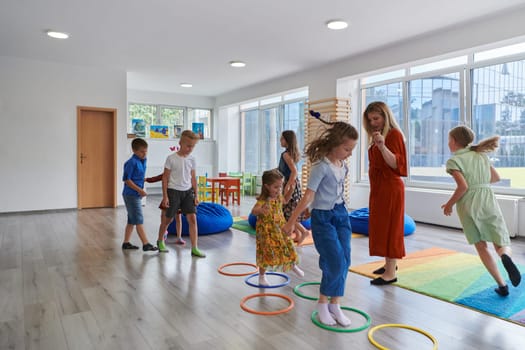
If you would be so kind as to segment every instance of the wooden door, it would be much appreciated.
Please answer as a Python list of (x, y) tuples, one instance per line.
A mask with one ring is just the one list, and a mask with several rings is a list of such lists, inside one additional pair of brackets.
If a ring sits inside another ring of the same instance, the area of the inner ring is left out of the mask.
[(77, 107), (77, 135), (78, 139), (77, 152), (77, 165), (78, 209), (87, 208), (116, 207), (116, 113), (116, 109), (109, 109), (90, 107)]

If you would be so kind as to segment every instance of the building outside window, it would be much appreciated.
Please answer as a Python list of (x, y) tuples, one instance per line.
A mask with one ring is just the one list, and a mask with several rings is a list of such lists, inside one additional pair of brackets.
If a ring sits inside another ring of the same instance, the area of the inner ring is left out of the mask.
[[(496, 184), (499, 192), (506, 193), (505, 188), (512, 189), (515, 194), (517, 189), (525, 191), (525, 177), (521, 176), (525, 167), (525, 59), (518, 56), (525, 56), (525, 44), (519, 44), (508, 47), (481, 52), (417, 66), (408, 66), (404, 69), (368, 77), (361, 79), (361, 112), (372, 101), (383, 101), (390, 106), (407, 139), (407, 149), (409, 160), (409, 176), (407, 182), (413, 185), (419, 183), (434, 184), (438, 187), (449, 188), (453, 183), (453, 179), (445, 171), (446, 162), (451, 156), (448, 146), (448, 131), (458, 125), (465, 124), (472, 128), (475, 134), (475, 143), (484, 138), (496, 135), (500, 135), (500, 148), (488, 156), (502, 177), (502, 181)], [(362, 139), (361, 158), (361, 180), (366, 181), (368, 166), (366, 141)], [(510, 60), (502, 52), (513, 55)]]

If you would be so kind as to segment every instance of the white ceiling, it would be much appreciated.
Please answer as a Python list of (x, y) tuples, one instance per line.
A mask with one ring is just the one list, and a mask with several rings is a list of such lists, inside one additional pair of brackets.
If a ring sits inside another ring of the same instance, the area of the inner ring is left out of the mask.
[[(107, 0), (0, 0), (0, 55), (59, 62), (78, 65), (101, 66), (128, 71), (128, 88), (208, 96), (215, 96), (277, 77), (316, 67), (376, 48), (501, 12), (511, 11), (525, 4), (525, 0), (448, 0), (432, 1), (410, 0), (375, 0), (361, 1), (337, 0)], [(325, 21), (339, 17), (351, 23), (345, 31), (330, 31), (325, 26)], [(64, 31), (72, 36), (67, 40), (52, 40), (43, 33), (49, 29)], [(227, 63), (232, 60), (247, 61), (247, 67), (240, 69), (231, 68)], [(192, 82), (193, 88), (180, 88), (182, 82)]]

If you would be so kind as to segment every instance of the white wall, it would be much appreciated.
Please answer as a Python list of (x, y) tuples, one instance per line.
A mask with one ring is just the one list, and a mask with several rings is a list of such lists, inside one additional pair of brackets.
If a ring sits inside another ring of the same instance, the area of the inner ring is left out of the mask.
[[(475, 47), (487, 46), (497, 42), (504, 42), (520, 37), (525, 40), (525, 27), (522, 22), (525, 17), (525, 7), (509, 13), (500, 13), (468, 23), (406, 41), (394, 43), (388, 46), (311, 70), (290, 75), (218, 96), (216, 100), (217, 107), (229, 105), (282, 91), (289, 90), (303, 86), (308, 86), (310, 94), (308, 99), (313, 100), (337, 96), (348, 98), (349, 88), (339, 88), (336, 80), (385, 68), (456, 52), (462, 51)], [(430, 213), (430, 217), (425, 215), (424, 221), (438, 224), (446, 224), (440, 209), (441, 203), (441, 196), (436, 196), (434, 202), (427, 196), (421, 197), (416, 194), (412, 193), (407, 197), (407, 208), (417, 207), (423, 202)], [(356, 208), (368, 206), (368, 199), (369, 189), (367, 184), (352, 183), (349, 207)], [(522, 200), (519, 206), (519, 235), (525, 235), (525, 204)], [(355, 113), (358, 109), (355, 98), (352, 102), (352, 122), (357, 126), (360, 116)], [(353, 169), (352, 180), (357, 180), (355, 163), (356, 159), (352, 159)], [(451, 227), (456, 225), (456, 218), (451, 218)], [(418, 216), (413, 218), (418, 221)]]
[(0, 154), (0, 212), (8, 212), (73, 208), (77, 208), (77, 163), (76, 156), (77, 142), (76, 109), (78, 105), (117, 109), (118, 144), (117, 155), (118, 178), (121, 179), (121, 166), (126, 156), (126, 72), (120, 71), (20, 59), (0, 56), (0, 138), (5, 148)]
[(213, 97), (197, 96), (181, 94), (168, 93), (151, 91), (135, 90), (129, 89), (127, 92), (128, 98), (128, 102), (142, 103), (161, 104), (177, 106), (199, 108), (206, 108), (213, 109), (215, 106), (215, 98)]

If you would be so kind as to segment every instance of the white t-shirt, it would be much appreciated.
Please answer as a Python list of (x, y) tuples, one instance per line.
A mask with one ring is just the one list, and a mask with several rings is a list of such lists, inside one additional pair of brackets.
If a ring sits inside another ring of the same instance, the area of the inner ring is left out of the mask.
[(191, 154), (185, 157), (181, 157), (176, 152), (167, 157), (165, 164), (165, 168), (171, 171), (169, 180), (168, 184), (168, 188), (177, 190), (182, 191), (186, 191), (192, 188), (191, 178), (192, 180), (191, 171), (196, 169), (196, 164), (195, 157)]

